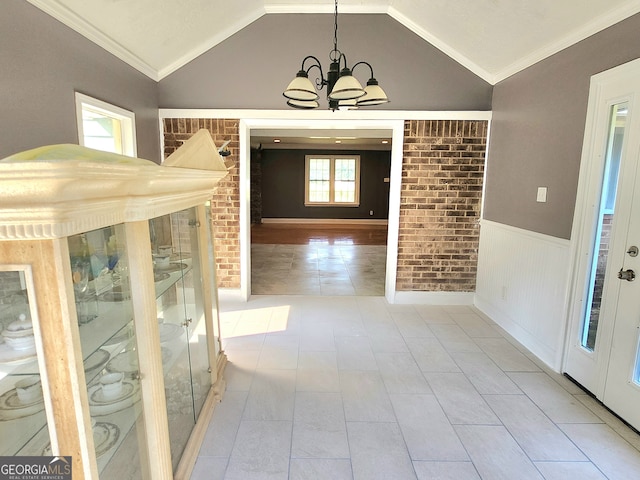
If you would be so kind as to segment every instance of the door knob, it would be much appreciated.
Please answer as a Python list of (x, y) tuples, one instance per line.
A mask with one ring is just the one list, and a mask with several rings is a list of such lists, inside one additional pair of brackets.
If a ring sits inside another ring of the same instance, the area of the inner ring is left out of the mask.
[(626, 253), (630, 255), (628, 256), (634, 257), (638, 256), (639, 250), (637, 246), (631, 246)]
[(635, 280), (635, 272), (631, 269), (623, 270), (622, 267), (618, 273), (618, 278), (622, 280), (625, 280), (630, 282)]

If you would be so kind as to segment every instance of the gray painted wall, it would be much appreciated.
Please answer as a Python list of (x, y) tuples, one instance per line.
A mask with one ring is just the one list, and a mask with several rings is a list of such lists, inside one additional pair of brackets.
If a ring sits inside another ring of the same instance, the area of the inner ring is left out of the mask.
[(75, 90), (132, 111), (136, 114), (138, 156), (160, 162), (157, 83), (142, 74), (24, 0), (3, 0), (0, 22), (0, 158), (25, 150), (48, 144), (78, 143), (75, 103)]
[[(490, 148), (488, 154), (484, 218), (517, 227), (565, 239), (570, 238), (575, 205), (581, 153), (584, 134), (590, 79), (592, 75), (640, 57), (640, 13), (597, 34), (501, 82), (494, 87)], [(536, 203), (537, 186), (548, 186), (548, 203)]]
[[(220, 44), (159, 82), (159, 105), (164, 108), (225, 108), (288, 109), (282, 93), (299, 69), (303, 58), (308, 55), (314, 55), (323, 62), (323, 69), (329, 66), (328, 56), (333, 46), (333, 15), (319, 14), (270, 14), (262, 17)], [(375, 76), (392, 102), (375, 109), (412, 110), (490, 110), (492, 86), (448, 57), (389, 16), (377, 15), (343, 14), (338, 19), (338, 47), (346, 56), (350, 66), (361, 60), (368, 61), (373, 67)], [(368, 78), (368, 69), (360, 67), (354, 73), (364, 86)], [(326, 89), (321, 92), (321, 105), (326, 106)]]

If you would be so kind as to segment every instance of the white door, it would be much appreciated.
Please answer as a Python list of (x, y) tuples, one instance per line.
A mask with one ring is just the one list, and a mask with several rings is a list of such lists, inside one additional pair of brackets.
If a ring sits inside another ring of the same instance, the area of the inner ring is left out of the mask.
[(574, 233), (578, 238), (574, 252), (574, 274), (570, 315), (571, 325), (564, 370), (611, 409), (635, 427), (640, 427), (640, 285), (640, 167), (640, 61), (635, 61), (592, 77), (581, 169)]

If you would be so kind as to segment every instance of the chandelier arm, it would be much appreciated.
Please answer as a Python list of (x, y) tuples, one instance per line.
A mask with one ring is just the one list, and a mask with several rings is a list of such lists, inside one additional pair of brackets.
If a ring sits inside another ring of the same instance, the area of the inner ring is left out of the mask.
[(316, 87), (319, 91), (320, 90), (327, 84), (327, 79), (326, 81), (324, 77), (322, 68), (320, 64), (313, 64), (315, 65), (311, 65), (307, 71), (308, 74), (314, 67), (319, 69), (320, 73), (320, 77), (315, 79)]
[(347, 60), (346, 55), (340, 52), (340, 55), (338, 61), (343, 60), (344, 60), (344, 67), (342, 68), (348, 68)]
[[(303, 59), (302, 64), (301, 70), (306, 71), (307, 75), (314, 67), (318, 69), (320, 73), (320, 77), (315, 80), (316, 87), (319, 91), (328, 83), (324, 76), (321, 63), (318, 58), (312, 55), (309, 55)], [(305, 69), (305, 62), (310, 59), (313, 59), (315, 62)]]
[(356, 67), (361, 64), (367, 65), (369, 67), (371, 74), (371, 78), (374, 78), (373, 68), (372, 67), (368, 62), (364, 61), (360, 61), (355, 64), (354, 65), (351, 70), (354, 72)]
[[(302, 62), (301, 69), (302, 70), (306, 71), (308, 73), (311, 69), (313, 66), (317, 66), (322, 70), (321, 68), (321, 64), (318, 58), (312, 55), (309, 55), (304, 58)], [(309, 59), (312, 59), (317, 63), (314, 65), (309, 66), (311, 67), (305, 68), (305, 64)]]

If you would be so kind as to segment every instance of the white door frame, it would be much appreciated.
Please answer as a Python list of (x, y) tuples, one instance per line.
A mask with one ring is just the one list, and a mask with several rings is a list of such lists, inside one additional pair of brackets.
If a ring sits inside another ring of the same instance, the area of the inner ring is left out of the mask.
[(397, 261), (400, 203), (400, 193), (403, 153), (404, 120), (340, 119), (335, 115), (329, 119), (295, 119), (251, 118), (241, 119), (239, 127), (240, 135), (240, 231), (241, 273), (241, 296), (245, 301), (249, 298), (251, 290), (250, 217), (250, 147), (251, 131), (257, 129), (283, 130), (283, 132), (294, 129), (325, 129), (348, 130), (352, 129), (365, 130), (389, 130), (392, 139), (388, 222), (385, 291), (385, 296), (390, 304), (394, 301), (397, 270)]
[(392, 134), (392, 139), (386, 272), (385, 287), (385, 297), (389, 303), (396, 303), (398, 299), (396, 293), (397, 259), (401, 185), (404, 138), (404, 120), (473, 120), (491, 122), (492, 111), (421, 111), (361, 110), (341, 111), (317, 110), (311, 111), (289, 110), (200, 109), (199, 109), (159, 109), (159, 123), (161, 146), (161, 152), (164, 152), (164, 137), (163, 122), (165, 118), (192, 118), (239, 119), (240, 151), (239, 165), (240, 171), (240, 290), (226, 293), (246, 302), (249, 298), (251, 289), (250, 280), (251, 265), (250, 260), (250, 149), (251, 130), (264, 128), (299, 129), (327, 128), (344, 129), (354, 128), (363, 129), (389, 129)]
[[(607, 99), (604, 90), (606, 85), (619, 79), (625, 78), (640, 71), (640, 58), (592, 76), (581, 160), (580, 171), (572, 231), (570, 300), (568, 304), (564, 353), (562, 371), (571, 375), (571, 371), (592, 369), (595, 373), (592, 380), (575, 379), (600, 399), (604, 391), (609, 359), (599, 358), (609, 354), (613, 332), (613, 322), (598, 324), (598, 344), (594, 352), (588, 352), (577, 345), (578, 333), (581, 329), (587, 301), (586, 290), (587, 279), (590, 274), (592, 257), (592, 244), (597, 225), (605, 157), (603, 153), (607, 140), (603, 134), (607, 129), (608, 119), (604, 108), (629, 99), (625, 97)], [(576, 356), (571, 361), (573, 366), (569, 368), (569, 358), (572, 351)]]

